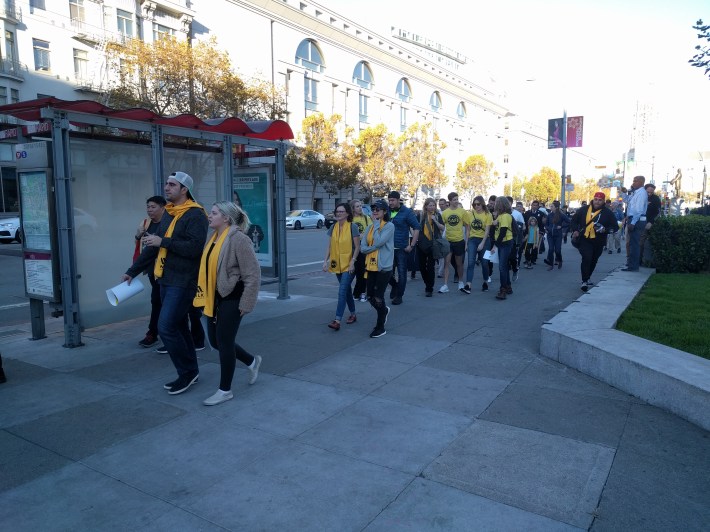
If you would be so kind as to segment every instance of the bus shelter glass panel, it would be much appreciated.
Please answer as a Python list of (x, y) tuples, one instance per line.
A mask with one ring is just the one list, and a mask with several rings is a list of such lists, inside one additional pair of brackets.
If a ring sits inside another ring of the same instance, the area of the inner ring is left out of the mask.
[[(143, 292), (115, 307), (109, 305), (105, 291), (118, 284), (123, 273), (130, 267), (135, 246), (135, 235), (138, 224), (146, 218), (146, 199), (154, 195), (153, 187), (151, 146), (71, 137), (70, 145), (72, 183), (73, 218), (76, 235), (76, 247), (81, 324), (87, 328), (150, 314), (150, 285), (147, 276), (141, 275), (140, 279), (145, 288)], [(136, 330), (137, 337), (142, 336), (145, 330)]]

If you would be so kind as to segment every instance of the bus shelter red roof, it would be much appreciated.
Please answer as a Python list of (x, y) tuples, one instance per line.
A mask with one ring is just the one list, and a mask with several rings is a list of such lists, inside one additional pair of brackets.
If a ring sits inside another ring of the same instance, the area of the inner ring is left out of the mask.
[(246, 122), (236, 117), (202, 120), (194, 115), (184, 114), (173, 117), (164, 117), (146, 109), (137, 108), (121, 110), (113, 109), (95, 101), (87, 100), (77, 100), (73, 101), (63, 100), (52, 97), (43, 98), (10, 104), (0, 106), (0, 114), (9, 115), (25, 121), (41, 121), (41, 109), (47, 108), (85, 113), (104, 116), (110, 118), (118, 118), (171, 126), (202, 130), (212, 132), (275, 141), (293, 139), (294, 135), (288, 123), (282, 120)]

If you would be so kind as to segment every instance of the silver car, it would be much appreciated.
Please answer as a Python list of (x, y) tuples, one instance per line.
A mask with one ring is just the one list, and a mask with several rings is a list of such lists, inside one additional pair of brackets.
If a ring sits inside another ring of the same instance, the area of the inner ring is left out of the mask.
[(309, 210), (296, 210), (289, 212), (286, 216), (286, 228), (300, 229), (308, 227), (322, 228), (325, 222), (325, 216), (317, 211)]
[(22, 233), (20, 225), (20, 217), (13, 217), (11, 218), (0, 219), (0, 242), (5, 244), (10, 243), (14, 240), (20, 243), (22, 242)]

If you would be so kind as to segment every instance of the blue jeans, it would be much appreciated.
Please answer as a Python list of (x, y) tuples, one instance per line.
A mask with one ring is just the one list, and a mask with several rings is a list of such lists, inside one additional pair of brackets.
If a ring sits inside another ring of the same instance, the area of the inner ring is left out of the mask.
[(645, 226), (645, 222), (638, 222), (634, 227), (633, 231), (629, 230), (627, 233), (627, 237), (629, 241), (629, 252), (627, 268), (633, 270), (638, 270), (640, 265), (640, 240)]
[(196, 353), (193, 339), (188, 326), (188, 312), (192, 306), (196, 291), (194, 288), (161, 285), (160, 290), (162, 304), (158, 324), (158, 332), (170, 356), (179, 376), (196, 376), (199, 372)]
[(562, 262), (561, 248), (562, 244), (562, 232), (559, 230), (555, 230), (557, 231), (547, 233), (548, 247), (547, 260), (551, 266), (556, 262)]
[(510, 285), (509, 266), (509, 260), (512, 249), (513, 240), (508, 241), (503, 243), (497, 247), (497, 251), (499, 262), (498, 266), (499, 270), (500, 283), (501, 289)]
[(393, 274), (389, 282), (392, 287), (392, 297), (403, 297), (406, 288), (408, 268), (407, 265), (409, 254), (404, 248), (396, 248), (394, 251), (394, 268), (397, 272), (397, 277), (396, 281)]
[(481, 251), (476, 251), (483, 239), (482, 237), (473, 237), (469, 239), (468, 246), (468, 258), (466, 276), (466, 283), (472, 283), (474, 274), (476, 260), (480, 260), (483, 281), (485, 282), (489, 276), (489, 261), (482, 258), (487, 248), (485, 244)]
[(335, 319), (339, 321), (342, 319), (346, 303), (351, 314), (355, 314), (355, 306), (354, 299), (351, 287), (354, 273), (346, 272), (336, 274), (339, 283), (338, 300)]

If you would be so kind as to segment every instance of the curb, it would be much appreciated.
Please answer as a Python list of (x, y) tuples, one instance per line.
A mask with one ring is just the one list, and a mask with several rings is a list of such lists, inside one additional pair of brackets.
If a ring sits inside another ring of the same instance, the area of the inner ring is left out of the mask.
[(710, 361), (694, 355), (616, 330), (615, 326), (620, 316), (633, 300), (655, 270), (643, 268), (639, 273), (614, 272), (584, 295), (563, 310), (541, 328), (540, 354), (573, 368), (677, 415), (705, 429), (710, 431)]

